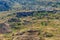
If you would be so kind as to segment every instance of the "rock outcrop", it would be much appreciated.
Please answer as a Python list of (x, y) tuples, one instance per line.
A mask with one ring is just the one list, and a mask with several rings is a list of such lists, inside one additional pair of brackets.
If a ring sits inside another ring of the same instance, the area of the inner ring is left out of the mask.
[(0, 26), (0, 33), (3, 33), (1, 34), (6, 33), (10, 33), (11, 31), (9, 24), (5, 23), (1, 23)]
[(19, 33), (18, 33), (14, 36), (13, 40), (18, 40), (16, 39), (21, 40), (45, 40), (39, 37), (40, 33), (39, 30), (30, 30), (25, 32)]

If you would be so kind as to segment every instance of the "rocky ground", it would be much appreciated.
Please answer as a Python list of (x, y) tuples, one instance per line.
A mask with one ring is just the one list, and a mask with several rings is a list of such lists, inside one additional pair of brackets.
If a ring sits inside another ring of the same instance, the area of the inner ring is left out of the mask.
[[(59, 22), (60, 18), (60, 13), (56, 12), (57, 13), (53, 12), (21, 12), (23, 13), (19, 12), (18, 13), (14, 13), (8, 14), (7, 12), (7, 16), (5, 13), (5, 15), (1, 15), (0, 18), (0, 22), (1, 20), (0, 25), (0, 40), (60, 40), (60, 20)], [(24, 15), (24, 13), (25, 13), (25, 14)]]

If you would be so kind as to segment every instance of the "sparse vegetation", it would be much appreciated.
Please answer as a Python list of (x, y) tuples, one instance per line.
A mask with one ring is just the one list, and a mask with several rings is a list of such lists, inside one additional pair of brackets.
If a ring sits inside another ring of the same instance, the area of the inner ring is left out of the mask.
[[(10, 33), (5, 33), (4, 34), (2, 33), (3, 37), (5, 40), (22, 40), (18, 38), (21, 38), (21, 35), (20, 35), (22, 33), (23, 34), (23, 33), (26, 33), (24, 34), (25, 35), (25, 34), (28, 35), (28, 36), (26, 40), (29, 39), (30, 40), (30, 37), (32, 37), (32, 39), (31, 40), (33, 39), (33, 40), (36, 40), (36, 38), (31, 36), (33, 34), (33, 32), (31, 32), (32, 34), (30, 34), (30, 32), (29, 33), (27, 32), (28, 30), (32, 30), (33, 31), (33, 30), (40, 30), (36, 33), (36, 35), (39, 35), (37, 36), (38, 37), (37, 40), (49, 40), (50, 38), (52, 40), (60, 39), (60, 37), (58, 38), (58, 36), (60, 35), (60, 27), (59, 26), (60, 26), (60, 21), (59, 21), (60, 19), (59, 17), (60, 17), (60, 14), (59, 13), (55, 13), (53, 14), (53, 12), (39, 12), (37, 11), (37, 12), (33, 12), (33, 15), (28, 15), (26, 14), (26, 15), (24, 15), (23, 14), (19, 17), (16, 16), (17, 13), (12, 14), (11, 15), (10, 14), (5, 16), (1, 16), (2, 19), (0, 19), (1, 21), (0, 27), (3, 27), (3, 26), (1, 26), (2, 23), (4, 23), (4, 26), (6, 30), (5, 31), (10, 29), (11, 31)], [(6, 28), (8, 25), (10, 28), (8, 29), (8, 28)], [(24, 18), (23, 16), (25, 16)], [(38, 32), (39, 34), (37, 34)], [(9, 37), (8, 35), (10, 35)], [(7, 20), (4, 20), (7, 19)], [(3, 22), (3, 21), (5, 21)], [(8, 23), (6, 24), (6, 23)], [(34, 29), (32, 30), (32, 29)], [(6, 25), (6, 26), (5, 26)], [(3, 29), (2, 29), (3, 30)], [(27, 33), (28, 33), (28, 34)], [(29, 34), (29, 35), (28, 35)], [(20, 36), (19, 35), (20, 35)], [(17, 38), (16, 37), (17, 37)], [(16, 38), (16, 39), (15, 38)], [(34, 38), (34, 39), (33, 38)], [(40, 39), (39, 39), (40, 38)], [(3, 40), (3, 39), (2, 40)]]

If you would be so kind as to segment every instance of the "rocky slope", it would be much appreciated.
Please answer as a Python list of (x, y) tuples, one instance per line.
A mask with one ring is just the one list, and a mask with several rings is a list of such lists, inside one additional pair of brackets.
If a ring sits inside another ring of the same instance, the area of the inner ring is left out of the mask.
[(47, 11), (49, 12), (43, 11), (35, 11), (33, 12), (15, 12), (17, 13), (13, 12), (7, 12), (4, 14), (5, 13), (1, 13), (0, 18), (0, 22), (1, 20), (0, 25), (0, 37), (3, 37), (1, 38), (0, 39), (3, 40), (33, 40), (31, 39), (36, 40), (60, 40), (60, 20), (59, 22), (60, 18), (60, 13), (59, 12)]

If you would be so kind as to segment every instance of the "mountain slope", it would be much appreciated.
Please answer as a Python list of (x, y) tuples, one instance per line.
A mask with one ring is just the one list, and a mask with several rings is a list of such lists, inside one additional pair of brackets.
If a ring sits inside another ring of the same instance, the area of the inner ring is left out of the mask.
[(41, 0), (0, 0), (0, 11), (4, 11), (13, 10), (40, 10), (42, 7), (44, 9), (48, 7), (50, 8), (51, 6), (51, 8), (54, 7), (58, 7), (59, 6), (60, 8), (59, 4), (60, 6), (59, 2), (60, 4), (59, 0), (51, 0), (53, 1), (49, 0), (43, 0), (45, 1)]

